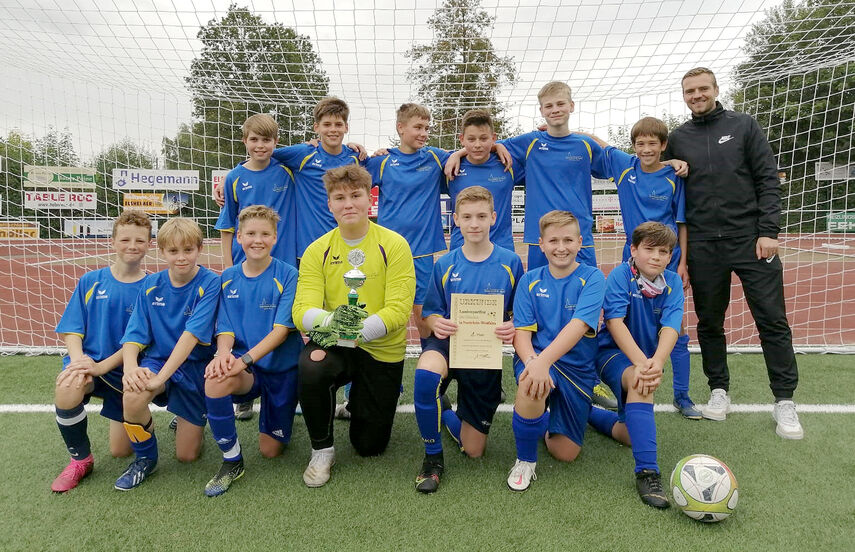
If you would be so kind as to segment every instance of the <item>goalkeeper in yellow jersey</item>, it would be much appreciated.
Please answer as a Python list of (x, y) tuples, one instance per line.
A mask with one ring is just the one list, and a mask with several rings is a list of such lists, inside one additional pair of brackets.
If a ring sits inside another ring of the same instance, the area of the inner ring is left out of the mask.
[(293, 316), (296, 326), (311, 338), (299, 359), (300, 400), (312, 447), (311, 459), (302, 477), (308, 487), (320, 487), (328, 481), (335, 458), (333, 438), (333, 416), (335, 405), (335, 389), (351, 382), (349, 409), (351, 413), (350, 440), (359, 456), (381, 455), (389, 441), (401, 384), (406, 342), (406, 328), (415, 295), (415, 271), (410, 248), (403, 236), (369, 221), (371, 175), (356, 164), (327, 170), (323, 178), (330, 209), (337, 223), (336, 227), (309, 245), (301, 259)]

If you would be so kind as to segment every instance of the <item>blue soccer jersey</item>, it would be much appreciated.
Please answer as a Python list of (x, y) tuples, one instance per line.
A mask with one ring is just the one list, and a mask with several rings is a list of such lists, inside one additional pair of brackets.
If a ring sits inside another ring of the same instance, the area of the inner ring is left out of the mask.
[(524, 274), (520, 281), (514, 302), (514, 325), (518, 329), (532, 332), (532, 344), (537, 354), (550, 345), (564, 327), (573, 319), (579, 319), (591, 328), (570, 351), (564, 354), (554, 366), (569, 378), (589, 396), (596, 382), (595, 362), (598, 349), (596, 333), (603, 301), (605, 286), (605, 278), (602, 272), (596, 268), (581, 264), (569, 275), (558, 280), (551, 275), (548, 266), (538, 267)]
[(442, 149), (426, 146), (411, 154), (402, 153), (398, 148), (392, 148), (387, 155), (370, 158), (365, 164), (372, 176), (373, 183), (379, 187), (378, 215), (377, 223), (400, 234), (408, 241), (414, 257), (426, 256), (446, 249), (441, 219), (440, 192), (445, 185), (443, 166), (450, 154)]
[(308, 245), (327, 232), (336, 227), (336, 222), (328, 207), (327, 196), (322, 178), (327, 170), (350, 164), (359, 164), (358, 154), (346, 146), (342, 146), (342, 152), (336, 156), (325, 151), (322, 146), (314, 147), (306, 143), (274, 149), (273, 157), (293, 172), (296, 189), (296, 207), (299, 211), (297, 222), (297, 245), (296, 254), (299, 259)]
[(570, 211), (579, 221), (584, 248), (593, 248), (592, 228), (593, 224), (591, 176), (608, 179), (605, 152), (593, 139), (575, 133), (564, 137), (554, 137), (543, 131), (535, 131), (501, 141), (515, 159), (523, 165), (526, 173), (526, 194), (524, 243), (537, 245), (539, 236), (539, 220), (547, 212), (557, 209)]
[[(641, 169), (639, 158), (610, 146), (605, 149), (608, 158), (609, 174), (617, 186), (620, 208), (627, 237), (627, 246), (631, 243), (632, 232), (639, 224), (649, 221), (659, 222), (678, 232), (677, 223), (685, 223), (685, 194), (683, 178), (676, 176), (673, 168), (667, 165), (661, 169), (652, 173), (645, 172)], [(628, 260), (630, 249), (626, 246), (623, 261)], [(678, 254), (672, 258), (672, 262), (680, 259)]]
[(289, 328), (289, 335), (283, 343), (253, 364), (253, 368), (267, 372), (282, 372), (296, 368), (299, 354), (303, 347), (303, 341), (293, 322), (291, 313), (297, 284), (298, 273), (295, 268), (275, 258), (263, 273), (255, 277), (246, 277), (240, 264), (227, 268), (221, 276), (221, 291), (217, 317), (216, 334), (227, 333), (234, 336), (233, 354), (240, 357), (256, 345), (277, 326)]
[(424, 317), (434, 315), (450, 318), (451, 293), (498, 294), (504, 295), (504, 320), (512, 319), (513, 299), (516, 286), (523, 274), (522, 263), (517, 253), (495, 245), (488, 259), (478, 262), (469, 261), (460, 248), (453, 250), (439, 258), (434, 266), (431, 281), (427, 291), (422, 313)]
[(220, 288), (219, 275), (200, 265), (197, 275), (188, 283), (180, 287), (172, 286), (166, 269), (145, 278), (144, 288), (138, 297), (132, 314), (121, 342), (138, 344), (143, 349), (144, 357), (164, 363), (169, 357), (182, 333), (187, 331), (200, 340), (186, 360), (199, 362), (208, 361), (213, 357), (214, 349), (211, 345), (214, 328)]
[(84, 274), (76, 286), (55, 331), (61, 334), (74, 334), (81, 337), (84, 353), (98, 363), (122, 348), (121, 340), (136, 303), (137, 297), (144, 285), (145, 277), (134, 283), (124, 283), (115, 279), (109, 267), (104, 267)]
[(232, 264), (238, 264), (246, 258), (237, 238), (238, 215), (243, 208), (253, 205), (267, 205), (279, 214), (280, 220), (277, 225), (277, 240), (272, 251), (272, 256), (296, 267), (296, 204), (293, 175), (290, 169), (273, 159), (266, 168), (259, 171), (250, 170), (242, 163), (230, 171), (225, 179), (224, 196), (225, 202), (214, 228), (234, 233), (232, 244)]
[[(622, 263), (613, 269), (608, 276), (603, 307), (604, 321), (622, 317), (636, 343), (648, 358), (652, 357), (658, 347), (659, 333), (662, 328), (673, 328), (679, 335), (683, 318), (684, 298), (681, 278), (674, 272), (665, 269), (664, 275), (666, 287), (663, 293), (655, 297), (647, 298), (643, 296), (629, 263)], [(604, 323), (599, 335), (599, 345), (601, 349), (619, 349)]]
[[(493, 196), (494, 208), (497, 214), (496, 223), (490, 228), (490, 240), (494, 243), (512, 251), (514, 250), (512, 227), (512, 196), (514, 185), (524, 180), (524, 170), (521, 164), (515, 162), (511, 170), (506, 172), (504, 166), (495, 154), (491, 154), (487, 161), (481, 164), (473, 164), (465, 157), (461, 160), (459, 175), (448, 184), (452, 208), (454, 210), (457, 194), (464, 189), (476, 185), (481, 186), (490, 191)], [(463, 238), (459, 228), (452, 221), (450, 249), (454, 249), (463, 245)]]

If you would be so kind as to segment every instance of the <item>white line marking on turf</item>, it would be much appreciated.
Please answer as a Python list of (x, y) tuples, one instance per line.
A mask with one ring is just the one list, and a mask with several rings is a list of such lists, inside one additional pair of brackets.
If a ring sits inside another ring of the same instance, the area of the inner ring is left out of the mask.
[[(844, 414), (855, 414), (855, 404), (797, 404), (797, 413)], [(55, 413), (55, 406), (50, 404), (0, 404), (0, 414), (39, 413)], [(773, 404), (730, 404), (730, 413), (772, 413)], [(672, 405), (665, 404), (654, 404), (654, 412), (677, 412)], [(397, 407), (397, 412), (410, 414), (414, 413), (414, 404), (402, 404)], [(504, 413), (511, 413), (514, 407), (509, 404), (500, 404), (497, 411)], [(97, 404), (85, 406), (86, 412), (100, 412), (101, 406)], [(167, 411), (164, 407), (151, 406), (152, 411), (159, 412)], [(259, 405), (255, 404), (254, 411), (259, 412)], [(697, 407), (704, 407), (700, 403)]]

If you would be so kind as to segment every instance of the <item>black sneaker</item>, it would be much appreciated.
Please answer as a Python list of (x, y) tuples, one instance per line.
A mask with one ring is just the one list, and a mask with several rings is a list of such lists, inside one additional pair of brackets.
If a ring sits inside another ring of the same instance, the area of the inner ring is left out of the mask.
[(235, 404), (235, 416), (236, 420), (244, 421), (252, 419), (254, 414), (253, 407), (253, 401), (251, 400), (246, 402)]
[(226, 492), (232, 483), (244, 475), (244, 464), (242, 458), (236, 461), (228, 461), (224, 460), (222, 466), (218, 472), (207, 484), (205, 488), (205, 494), (210, 497), (218, 496)]
[(168, 426), (171, 431), (175, 432), (177, 429), (178, 418), (177, 416), (173, 416)]
[(426, 455), (423, 464), (421, 471), (417, 477), (415, 482), (416, 490), (423, 493), (432, 493), (437, 491), (441, 476), (444, 470), (443, 459), (442, 453), (432, 455)]
[(644, 503), (652, 507), (662, 509), (667, 509), (670, 505), (662, 486), (660, 473), (648, 468), (636, 473), (636, 485), (639, 496)]

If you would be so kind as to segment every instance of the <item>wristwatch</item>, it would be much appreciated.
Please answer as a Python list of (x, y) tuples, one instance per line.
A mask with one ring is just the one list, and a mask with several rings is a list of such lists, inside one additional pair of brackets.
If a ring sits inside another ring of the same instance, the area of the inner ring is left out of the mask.
[(248, 352), (241, 357), (240, 358), (241, 361), (248, 367), (252, 365), (253, 365), (254, 361)]

